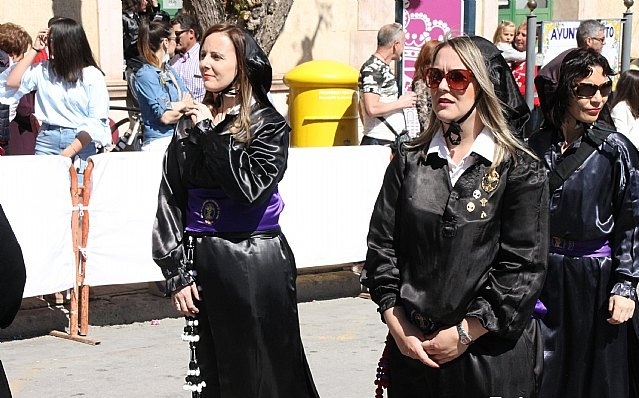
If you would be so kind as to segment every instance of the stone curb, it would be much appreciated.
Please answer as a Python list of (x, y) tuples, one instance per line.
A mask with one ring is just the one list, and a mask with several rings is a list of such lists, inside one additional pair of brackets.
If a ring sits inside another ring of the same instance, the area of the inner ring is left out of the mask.
[[(89, 326), (104, 326), (144, 322), (158, 319), (179, 317), (154, 283), (138, 283), (125, 285), (104, 286), (91, 288), (89, 307)], [(53, 331), (68, 331), (69, 321), (69, 304), (54, 305), (41, 298), (24, 298), (20, 311), (11, 326), (0, 331), (0, 341), (13, 340), (45, 335)], [(358, 274), (348, 266), (341, 266), (328, 272), (306, 271), (300, 272), (297, 278), (297, 286), (298, 302), (304, 302), (357, 296), (362, 292)]]

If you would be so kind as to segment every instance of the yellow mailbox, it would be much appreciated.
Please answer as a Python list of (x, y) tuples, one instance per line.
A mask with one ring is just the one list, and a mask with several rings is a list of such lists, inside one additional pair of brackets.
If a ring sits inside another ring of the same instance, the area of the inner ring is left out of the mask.
[(301, 64), (290, 71), (284, 77), (284, 82), (291, 89), (288, 100), (289, 110), (289, 117), (292, 130), (291, 141), (291, 146), (296, 147), (358, 145), (358, 92), (357, 83), (359, 72), (352, 67), (338, 62), (327, 60), (317, 60)]

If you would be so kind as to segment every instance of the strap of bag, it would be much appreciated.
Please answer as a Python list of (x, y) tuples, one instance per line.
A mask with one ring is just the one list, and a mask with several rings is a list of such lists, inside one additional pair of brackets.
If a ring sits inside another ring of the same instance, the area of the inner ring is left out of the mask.
[(604, 141), (613, 130), (599, 128), (595, 129), (589, 128), (586, 132), (578, 149), (571, 155), (566, 157), (560, 165), (552, 171), (549, 177), (549, 184), (550, 192), (552, 192), (558, 188), (569, 178), (571, 174), (579, 168), (584, 162)]
[(399, 138), (400, 134), (398, 134), (389, 122), (382, 116), (378, 116), (378, 119), (382, 121), (390, 130), (397, 138), (398, 136)]

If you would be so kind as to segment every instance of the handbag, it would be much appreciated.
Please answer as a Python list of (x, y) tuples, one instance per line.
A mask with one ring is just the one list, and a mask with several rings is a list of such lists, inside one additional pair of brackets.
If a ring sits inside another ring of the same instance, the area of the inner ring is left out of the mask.
[(393, 155), (397, 154), (398, 152), (403, 154), (404, 146), (407, 143), (412, 140), (407, 129), (403, 129), (400, 133), (397, 133), (390, 123), (382, 116), (379, 116), (378, 119), (380, 119), (395, 136), (394, 142), (390, 145)]

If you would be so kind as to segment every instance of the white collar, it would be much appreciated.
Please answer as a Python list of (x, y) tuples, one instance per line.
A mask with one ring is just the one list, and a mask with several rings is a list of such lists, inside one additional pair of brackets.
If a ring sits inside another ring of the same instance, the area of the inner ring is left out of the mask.
[[(493, 135), (485, 126), (480, 133), (475, 139), (468, 154), (475, 153), (492, 163), (493, 161), (495, 147), (495, 143)], [(443, 130), (440, 128), (435, 134), (430, 142), (427, 154), (433, 153), (437, 153), (440, 158), (447, 160), (450, 156), (450, 151), (449, 151), (443, 136)]]

